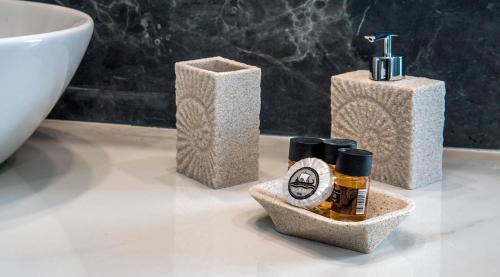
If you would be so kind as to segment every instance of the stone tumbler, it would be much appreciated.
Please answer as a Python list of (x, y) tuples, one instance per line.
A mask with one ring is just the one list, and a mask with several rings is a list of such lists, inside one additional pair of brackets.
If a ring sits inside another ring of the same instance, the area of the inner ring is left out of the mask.
[(260, 89), (261, 72), (260, 68), (219, 57), (179, 62), (175, 63), (176, 83), (176, 101), (177, 109), (176, 116), (177, 138), (177, 171), (212, 188), (220, 188), (258, 180), (258, 150), (260, 121), (259, 117), (261, 104)]

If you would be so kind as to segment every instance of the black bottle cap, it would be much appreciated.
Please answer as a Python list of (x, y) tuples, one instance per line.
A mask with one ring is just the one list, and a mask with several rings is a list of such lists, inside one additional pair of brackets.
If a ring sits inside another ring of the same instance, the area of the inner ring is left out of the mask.
[(305, 158), (316, 158), (323, 159), (323, 153), (324, 149), (322, 140), (317, 138), (301, 137), (290, 138), (289, 153), (289, 160), (294, 161), (298, 161)]
[(372, 164), (373, 156), (372, 152), (366, 151), (367, 150), (344, 148), (338, 149), (338, 155), (336, 165), (336, 171), (343, 174), (351, 176), (370, 176)]
[(324, 161), (329, 164), (335, 165), (336, 164), (338, 149), (343, 148), (357, 148), (357, 142), (353, 140), (349, 139), (342, 139), (334, 138), (332, 139), (325, 139), (323, 140), (324, 144)]

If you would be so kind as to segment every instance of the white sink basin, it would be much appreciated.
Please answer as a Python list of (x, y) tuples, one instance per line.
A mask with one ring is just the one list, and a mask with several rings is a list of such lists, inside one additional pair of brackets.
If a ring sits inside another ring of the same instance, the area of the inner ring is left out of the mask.
[(52, 109), (72, 78), (86, 50), (93, 31), (93, 20), (87, 15), (78, 11), (58, 6), (30, 2), (9, 0), (0, 0), (0, 164), (12, 154), (26, 141)]

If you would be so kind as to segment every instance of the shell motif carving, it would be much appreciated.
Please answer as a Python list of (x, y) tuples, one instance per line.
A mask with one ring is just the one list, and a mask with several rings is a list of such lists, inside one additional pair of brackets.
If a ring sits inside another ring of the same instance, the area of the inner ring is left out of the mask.
[(385, 181), (385, 176), (391, 176), (391, 180), (405, 184), (406, 173), (409, 169), (409, 165), (402, 162), (408, 154), (411, 128), (409, 121), (405, 118), (401, 118), (401, 109), (409, 108), (400, 106), (402, 102), (401, 93), (378, 93), (368, 90), (365, 85), (349, 82), (332, 82), (332, 137), (339, 137), (356, 139), (360, 148), (366, 149), (374, 153), (373, 176), (378, 180)]
[(211, 184), (214, 176), (214, 118), (215, 114), (214, 99), (214, 95), (215, 83), (214, 79), (207, 75), (180, 68), (176, 74), (176, 99), (177, 109), (176, 116), (177, 138), (177, 170), (190, 177), (206, 184)]

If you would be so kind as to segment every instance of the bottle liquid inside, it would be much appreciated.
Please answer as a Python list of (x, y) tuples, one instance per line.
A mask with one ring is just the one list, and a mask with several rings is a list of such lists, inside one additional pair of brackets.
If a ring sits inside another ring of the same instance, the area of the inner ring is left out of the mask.
[(332, 195), (332, 200), (330, 217), (337, 220), (356, 221), (366, 220), (369, 187), (370, 185), (370, 180), (369, 176), (350, 176), (335, 172), (334, 191)]

